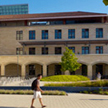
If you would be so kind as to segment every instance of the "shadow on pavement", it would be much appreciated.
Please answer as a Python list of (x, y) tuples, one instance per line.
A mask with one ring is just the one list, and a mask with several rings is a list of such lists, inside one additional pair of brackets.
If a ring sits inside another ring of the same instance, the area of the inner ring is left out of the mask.
[(108, 99), (80, 99), (83, 100), (90, 100), (101, 101), (108, 100)]

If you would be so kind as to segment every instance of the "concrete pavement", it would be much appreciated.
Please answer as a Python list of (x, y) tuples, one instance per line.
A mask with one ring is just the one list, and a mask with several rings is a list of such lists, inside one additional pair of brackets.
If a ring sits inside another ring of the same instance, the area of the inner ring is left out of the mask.
[[(67, 96), (43, 96), (43, 104), (44, 102), (46, 106), (47, 104), (47, 107), (45, 108), (108, 108), (108, 96), (102, 95), (97, 95), (81, 94), (77, 94), (73, 93), (75, 94), (70, 94)], [(0, 95), (0, 108), (30, 108), (31, 101), (32, 97), (32, 95)], [(34, 106), (37, 108), (41, 108), (40, 104), (38, 100), (35, 100)]]

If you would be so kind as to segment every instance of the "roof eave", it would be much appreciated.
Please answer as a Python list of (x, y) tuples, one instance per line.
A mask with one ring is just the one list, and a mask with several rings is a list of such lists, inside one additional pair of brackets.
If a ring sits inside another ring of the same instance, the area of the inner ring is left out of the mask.
[(29, 21), (32, 20), (43, 20), (56, 19), (63, 19), (68, 18), (66, 19), (73, 18), (85, 18), (98, 17), (108, 17), (108, 15), (84, 15), (82, 16), (67, 16), (53, 17), (46, 17), (32, 18), (21, 18), (7, 19), (0, 19), (0, 21), (16, 21), (29, 20)]

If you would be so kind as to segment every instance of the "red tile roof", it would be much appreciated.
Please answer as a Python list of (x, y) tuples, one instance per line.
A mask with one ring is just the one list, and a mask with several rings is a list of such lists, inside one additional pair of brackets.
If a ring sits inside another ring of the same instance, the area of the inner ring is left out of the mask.
[(49, 13), (35, 14), (29, 14), (15, 15), (0, 15), (0, 21), (4, 21), (15, 20), (31, 20), (35, 19), (36, 20), (51, 19), (59, 19), (62, 18), (60, 19), (65, 18), (70, 18), (85, 17), (97, 17), (101, 16), (99, 17), (103, 16), (107, 16), (107, 14), (103, 13), (98, 13), (88, 12), (84, 12), (78, 11), (76, 12), (67, 12), (53, 13)]

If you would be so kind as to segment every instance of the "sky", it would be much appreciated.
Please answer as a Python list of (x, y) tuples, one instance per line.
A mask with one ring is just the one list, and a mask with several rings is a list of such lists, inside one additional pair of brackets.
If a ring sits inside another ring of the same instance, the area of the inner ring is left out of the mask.
[(29, 4), (29, 13), (44, 13), (59, 12), (66, 12), (81, 11), (91, 12), (106, 13), (108, 14), (108, 6), (105, 6), (102, 1), (104, 0), (0, 0), (0, 5), (4, 5), (19, 4), (27, 4), (25, 3)]

